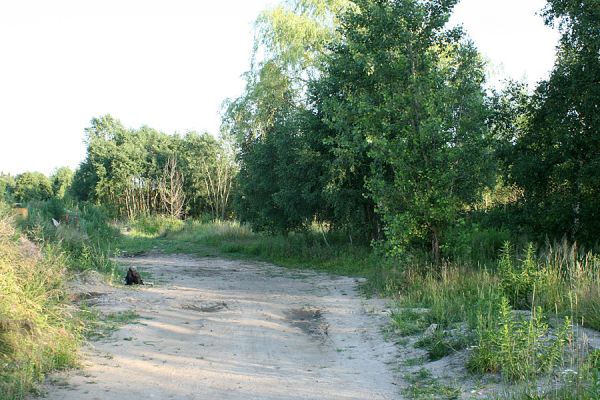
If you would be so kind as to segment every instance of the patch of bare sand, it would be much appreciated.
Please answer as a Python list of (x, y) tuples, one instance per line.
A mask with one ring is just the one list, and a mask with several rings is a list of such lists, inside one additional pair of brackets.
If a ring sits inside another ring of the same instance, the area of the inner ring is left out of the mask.
[(397, 358), (395, 345), (382, 339), (381, 328), (388, 320), (382, 300), (361, 298), (357, 292), (355, 278), (333, 277), (313, 272), (288, 270), (267, 264), (183, 256), (145, 255), (119, 260), (125, 266), (134, 265), (140, 270), (150, 272), (157, 283), (154, 287), (118, 288), (96, 282), (76, 286), (80, 293), (86, 293), (103, 312), (133, 310), (141, 316), (139, 323), (124, 326), (109, 339), (86, 346), (84, 366), (81, 370), (51, 377), (46, 388), (46, 399), (83, 400), (90, 399), (283, 399), (399, 399), (399, 379), (390, 368)]

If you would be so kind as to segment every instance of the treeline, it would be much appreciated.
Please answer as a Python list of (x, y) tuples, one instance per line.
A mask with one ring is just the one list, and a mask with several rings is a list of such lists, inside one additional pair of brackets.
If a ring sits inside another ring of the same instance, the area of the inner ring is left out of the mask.
[(138, 129), (127, 129), (117, 120), (108, 115), (100, 118), (94, 118), (86, 132), (87, 156), (75, 174), (71, 191), (78, 200), (91, 201), (105, 205), (119, 215), (131, 218), (141, 215), (164, 213), (174, 217), (196, 217), (209, 212), (216, 218), (227, 218), (230, 192), (232, 188), (235, 169), (232, 157), (225, 144), (207, 133), (201, 134), (190, 132), (183, 136), (166, 134), (145, 126)]
[(8, 202), (24, 203), (55, 198), (78, 202), (87, 202), (102, 205), (116, 217), (131, 218), (156, 214), (166, 214), (175, 218), (194, 217), (209, 214), (215, 218), (226, 219), (230, 213), (230, 199), (236, 168), (231, 152), (226, 144), (207, 133), (201, 134), (190, 132), (183, 136), (166, 134), (145, 126), (138, 129), (128, 129), (110, 115), (92, 119), (91, 124), (85, 131), (87, 150), (86, 158), (74, 173), (67, 168), (61, 168), (49, 177), (37, 172), (27, 172), (13, 177), (6, 175), (0, 176), (0, 189)]
[(14, 176), (8, 174), (0, 173), (0, 199), (10, 203), (26, 203), (32, 201), (44, 201), (53, 198), (63, 199), (69, 196), (69, 192), (73, 178), (74, 171), (67, 167), (62, 167), (55, 170), (49, 177), (39, 172), (27, 172)]
[(540, 241), (564, 237), (592, 247), (600, 235), (600, 130), (600, 9), (595, 1), (549, 0), (542, 13), (545, 23), (561, 30), (555, 65), (548, 79), (538, 83), (533, 92), (518, 82), (510, 82), (499, 92), (485, 89), (485, 65), (480, 54), (461, 28), (449, 28), (447, 23), (458, 0), (434, 0), (425, 2), (413, 0), (293, 0), (262, 13), (257, 22), (258, 40), (244, 94), (229, 102), (223, 125), (237, 145), (240, 168), (236, 198), (237, 217), (259, 230), (282, 232), (306, 228), (316, 221), (355, 240), (383, 242), (388, 250), (396, 254), (420, 248), (436, 259), (449, 255), (454, 247), (471, 244), (474, 237), (493, 236), (495, 251), (504, 239), (517, 237)]
[(551, 76), (531, 90), (520, 82), (508, 82), (500, 91), (486, 88), (485, 62), (462, 28), (447, 26), (457, 0), (354, 0), (289, 0), (262, 13), (256, 21), (257, 39), (245, 90), (240, 97), (226, 101), (222, 127), (224, 140), (205, 134), (168, 135), (148, 127), (128, 129), (110, 115), (94, 118), (85, 133), (88, 154), (75, 173), (62, 168), (49, 178), (35, 173), (0, 177), (0, 188), (12, 202), (68, 197), (105, 206), (116, 217), (135, 218), (141, 215), (164, 214), (179, 218), (210, 214), (214, 219), (236, 218), (259, 231), (282, 233), (307, 230), (314, 224), (350, 243), (377, 244), (390, 253), (421, 252), (437, 260), (475, 251), (479, 246), (494, 258), (504, 240), (537, 241), (563, 239), (594, 247), (600, 234), (600, 111), (600, 9), (594, 1), (549, 0), (541, 14), (546, 24), (559, 29), (562, 34)]

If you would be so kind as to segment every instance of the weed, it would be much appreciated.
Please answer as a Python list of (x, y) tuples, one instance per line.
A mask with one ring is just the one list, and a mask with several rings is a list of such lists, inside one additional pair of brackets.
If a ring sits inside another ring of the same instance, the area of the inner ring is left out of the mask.
[(472, 344), (473, 340), (469, 335), (458, 333), (452, 334), (446, 331), (440, 330), (438, 329), (431, 334), (420, 339), (415, 343), (415, 347), (427, 349), (429, 360), (432, 361), (438, 360), (457, 351), (461, 350)]
[(430, 371), (425, 368), (421, 368), (420, 370), (412, 374), (407, 375), (405, 378), (410, 385), (403, 391), (407, 398), (412, 399), (446, 399), (451, 400), (460, 398), (460, 390), (451, 386), (441, 384), (437, 379), (432, 376)]
[(95, 308), (89, 308), (83, 304), (80, 311), (80, 318), (84, 323), (84, 328), (83, 332), (86, 338), (90, 340), (96, 340), (109, 338), (114, 332), (124, 325), (133, 323), (139, 319), (139, 315), (133, 311), (126, 311), (113, 313), (103, 314)]
[(509, 381), (533, 379), (541, 373), (550, 372), (562, 364), (564, 350), (571, 331), (571, 321), (567, 318), (555, 338), (550, 334), (549, 327), (544, 321), (542, 309), (538, 307), (533, 310), (531, 318), (527, 319), (515, 317), (507, 299), (502, 298), (498, 317), (491, 321), (482, 316), (477, 332), (478, 338), (478, 344), (468, 362), (468, 368), (474, 372), (498, 372)]
[(32, 390), (48, 371), (73, 367), (77, 361), (77, 351), (80, 340), (79, 329), (68, 309), (67, 296), (64, 287), (65, 276), (64, 263), (65, 256), (59, 249), (51, 247), (40, 248), (25, 239), (18, 233), (5, 208), (0, 204), (0, 392), (2, 399), (22, 399), (27, 392)]
[(401, 308), (392, 312), (391, 317), (392, 326), (397, 334), (401, 336), (409, 336), (423, 332), (427, 326), (427, 310), (425, 313), (416, 311), (408, 308)]

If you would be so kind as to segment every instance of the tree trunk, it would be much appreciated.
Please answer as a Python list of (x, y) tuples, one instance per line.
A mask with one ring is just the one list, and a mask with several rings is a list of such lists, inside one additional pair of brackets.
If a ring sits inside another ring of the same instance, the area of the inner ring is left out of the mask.
[(432, 250), (432, 257), (435, 264), (439, 264), (440, 258), (440, 241), (438, 229), (436, 227), (432, 228), (431, 242)]

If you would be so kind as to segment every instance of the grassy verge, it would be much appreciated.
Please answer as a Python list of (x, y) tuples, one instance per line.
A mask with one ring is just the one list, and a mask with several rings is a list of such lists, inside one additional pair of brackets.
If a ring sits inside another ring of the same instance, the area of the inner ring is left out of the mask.
[(293, 233), (286, 236), (273, 236), (254, 233), (247, 227), (235, 222), (219, 222), (205, 223), (194, 221), (176, 223), (166, 220), (144, 220), (131, 222), (126, 229), (129, 231), (121, 239), (118, 246), (119, 250), (131, 254), (155, 250), (159, 250), (166, 253), (184, 253), (205, 256), (223, 256), (233, 258), (241, 258), (265, 261), (288, 267), (309, 268), (332, 273), (354, 276), (370, 276), (374, 271), (382, 268), (385, 260), (375, 255), (369, 247), (352, 245), (330, 238), (323, 238), (322, 234), (317, 232)]
[(0, 399), (22, 399), (27, 392), (31, 391), (47, 372), (74, 366), (77, 361), (77, 351), (81, 338), (79, 325), (70, 310), (64, 285), (65, 281), (65, 255), (55, 246), (47, 246), (40, 249), (27, 240), (17, 231), (8, 211), (4, 207), (0, 217)]
[[(467, 369), (475, 375), (493, 374), (500, 378), (506, 388), (529, 388), (521, 394), (510, 394), (508, 398), (558, 398), (581, 399), (600, 398), (599, 383), (600, 373), (595, 352), (580, 346), (576, 339), (576, 324), (599, 330), (598, 320), (599, 258), (590, 253), (584, 253), (565, 243), (558, 243), (537, 252), (531, 244), (518, 254), (506, 243), (496, 264), (483, 269), (452, 263), (437, 266), (409, 265), (401, 269), (396, 281), (398, 309), (392, 316), (392, 323), (397, 335), (422, 335), (416, 346), (426, 349), (430, 362), (469, 347)], [(552, 379), (553, 385), (539, 384), (545, 379)], [(540, 392), (539, 386), (547, 388)]]
[[(16, 220), (11, 209), (0, 203), (0, 400), (22, 399), (37, 386), (47, 372), (77, 366), (78, 348), (93, 325), (69, 302), (66, 283), (72, 273), (92, 269), (102, 272), (109, 277), (116, 276), (116, 265), (108, 257), (111, 245), (119, 232), (109, 226), (108, 219), (99, 207), (88, 205), (69, 205), (59, 200), (54, 199), (45, 202), (31, 203), (28, 208), (28, 218)], [(52, 218), (59, 222), (56, 227)], [(112, 322), (101, 320), (106, 325)]]

